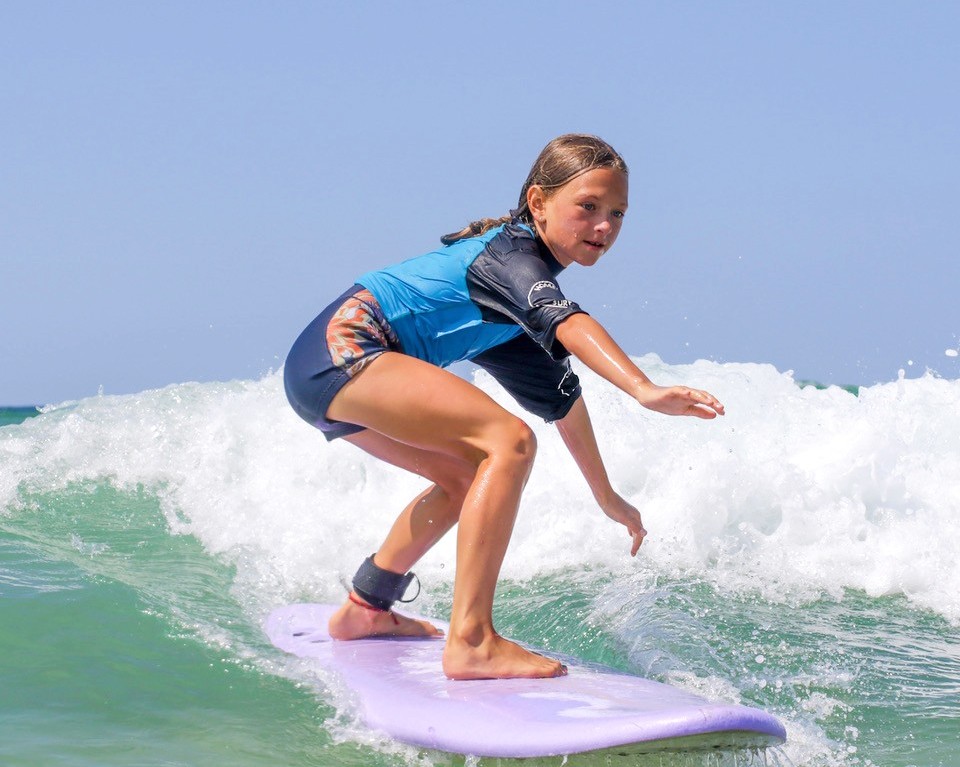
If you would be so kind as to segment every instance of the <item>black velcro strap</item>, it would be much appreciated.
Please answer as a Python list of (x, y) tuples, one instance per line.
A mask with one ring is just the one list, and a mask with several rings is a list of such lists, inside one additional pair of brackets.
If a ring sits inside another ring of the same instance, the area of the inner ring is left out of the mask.
[(355, 593), (373, 606), (384, 611), (389, 610), (395, 602), (400, 601), (411, 581), (416, 577), (412, 571), (402, 575), (381, 568), (374, 563), (372, 554), (362, 564), (353, 579), (352, 585)]

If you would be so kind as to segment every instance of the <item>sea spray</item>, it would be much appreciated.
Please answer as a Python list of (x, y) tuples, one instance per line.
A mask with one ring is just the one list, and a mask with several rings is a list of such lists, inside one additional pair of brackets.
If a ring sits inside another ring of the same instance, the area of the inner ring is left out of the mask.
[[(928, 377), (862, 388), (858, 398), (839, 388), (802, 388), (770, 366), (703, 363), (671, 367), (650, 356), (638, 360), (656, 381), (696, 384), (717, 393), (729, 414), (713, 421), (672, 418), (648, 412), (593, 375), (581, 373), (594, 423), (614, 486), (641, 510), (650, 533), (639, 560), (623, 556), (629, 544), (625, 531), (599, 513), (572, 461), (549, 426), (536, 423), (540, 447), (503, 573), (514, 580), (590, 566), (624, 574), (639, 569), (683, 578), (695, 573), (722, 589), (762, 593), (768, 599), (787, 601), (855, 588), (873, 595), (900, 594), (952, 620), (960, 620), (960, 526), (953, 523), (960, 503), (960, 382)], [(194, 535), (210, 553), (231, 556), (261, 570), (256, 580), (272, 577), (281, 593), (261, 595), (266, 602), (304, 592), (330, 599), (361, 557), (375, 548), (395, 513), (423, 484), (420, 479), (379, 463), (343, 442), (329, 444), (294, 416), (283, 400), (278, 373), (255, 382), (187, 384), (127, 397), (99, 397), (55, 409), (4, 432), (0, 445), (0, 505), (14, 508), (25, 491), (107, 481), (118, 490), (145, 488), (157, 495), (171, 532)], [(450, 582), (454, 563), (452, 535), (421, 563), (428, 582)], [(519, 413), (482, 372), (477, 384)]]
[[(501, 630), (536, 645), (650, 675), (713, 697), (772, 709), (785, 723), (790, 737), (784, 755), (798, 765), (855, 765), (881, 753), (885, 764), (936, 763), (958, 720), (960, 576), (954, 553), (960, 549), (960, 383), (928, 375), (859, 389), (800, 387), (789, 374), (758, 364), (667, 365), (652, 355), (637, 360), (655, 381), (707, 388), (725, 403), (728, 415), (708, 422), (652, 414), (597, 377), (580, 370), (590, 412), (614, 487), (641, 510), (650, 535), (634, 560), (626, 531), (601, 514), (552, 426), (533, 421), (540, 447), (502, 573), (495, 614)], [(40, 416), (0, 430), (0, 530), (9, 548), (1, 584), (23, 582), (64, 590), (120, 584), (179, 641), (199, 642), (245, 674), (273, 674), (319, 696), (327, 744), (335, 750), (363, 741), (346, 692), (266, 645), (258, 626), (270, 607), (295, 600), (338, 601), (359, 560), (375, 549), (398, 510), (424, 486), (423, 480), (377, 462), (344, 442), (329, 443), (295, 416), (285, 402), (279, 373), (255, 381), (177, 385), (129, 396), (99, 397), (45, 409)], [(445, 617), (451, 601), (455, 536), (449, 535), (416, 568), (425, 588), (417, 610)], [(487, 375), (478, 373), (475, 382), (510, 410), (522, 413)], [(378, 760), (412, 760), (374, 745)], [(924, 733), (940, 737), (929, 752)]]

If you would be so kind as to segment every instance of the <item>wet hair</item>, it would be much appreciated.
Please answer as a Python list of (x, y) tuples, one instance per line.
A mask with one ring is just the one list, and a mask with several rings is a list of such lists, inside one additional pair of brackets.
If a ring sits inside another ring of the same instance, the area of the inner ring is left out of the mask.
[(465, 238), (478, 236), (495, 227), (516, 220), (532, 225), (532, 218), (527, 202), (527, 193), (531, 186), (540, 186), (549, 196), (574, 178), (597, 168), (612, 168), (628, 174), (628, 168), (624, 160), (609, 144), (598, 137), (586, 134), (565, 134), (549, 142), (535, 161), (521, 190), (517, 208), (508, 215), (497, 218), (484, 218), (472, 222), (461, 230), (441, 237), (441, 243), (448, 245)]

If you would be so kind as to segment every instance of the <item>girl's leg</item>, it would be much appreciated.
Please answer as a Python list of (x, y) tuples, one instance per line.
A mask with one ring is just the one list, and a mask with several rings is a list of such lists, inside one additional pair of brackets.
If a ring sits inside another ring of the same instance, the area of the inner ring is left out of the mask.
[[(374, 562), (381, 568), (400, 574), (407, 572), (432, 546), (456, 524), (463, 502), (474, 476), (474, 469), (463, 461), (403, 444), (370, 430), (344, 438), (376, 457), (429, 479), (436, 483), (418, 496), (403, 510), (393, 525), (384, 542), (374, 556)], [(431, 624), (401, 615), (368, 610), (348, 598), (331, 619), (329, 629), (332, 637), (339, 639), (352, 639), (382, 635), (405, 636), (439, 636), (443, 633)]]
[[(445, 673), (452, 678), (547, 677), (563, 673), (562, 664), (531, 652), (497, 635), (492, 625), (492, 605), (497, 578), (509, 542), (521, 494), (535, 456), (535, 440), (529, 428), (472, 385), (454, 375), (422, 361), (390, 351), (380, 356), (338, 393), (326, 413), (332, 419), (360, 424), (400, 445), (414, 449), (402, 460), (409, 462), (433, 453), (469, 466), (474, 476), (464, 495), (460, 514), (453, 610), (443, 663)], [(386, 551), (407, 551), (397, 561), (426, 550), (436, 539), (410, 526), (404, 517), (413, 517), (415, 503), (406, 509), (383, 545)], [(374, 440), (369, 444), (384, 449), (390, 443)]]
[(463, 503), (475, 476), (475, 467), (461, 459), (404, 444), (370, 429), (344, 438), (377, 458), (428, 479), (435, 484), (416, 497), (401, 513), (375, 557), (376, 565), (398, 573), (405, 573), (438, 541), (457, 523)]

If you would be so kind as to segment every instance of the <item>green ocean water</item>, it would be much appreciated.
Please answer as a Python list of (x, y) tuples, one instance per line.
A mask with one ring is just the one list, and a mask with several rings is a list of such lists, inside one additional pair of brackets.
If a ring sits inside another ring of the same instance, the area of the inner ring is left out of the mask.
[[(179, 482), (155, 456), (138, 454), (138, 464), (154, 466), (156, 478), (80, 466), (94, 446), (70, 453), (64, 445), (75, 435), (101, 430), (97, 450), (116, 451), (116, 465), (139, 450), (125, 435), (134, 412), (164, 419), (162, 403), (142, 400), (92, 403), (25, 420), (33, 411), (0, 411), (0, 469), (18, 473), (0, 514), (0, 764), (15, 767), (159, 767), (217, 765), (242, 767), (503, 765), (511, 762), (425, 752), (386, 741), (356, 722), (342, 689), (266, 643), (259, 624), (271, 604), (298, 599), (322, 601), (331, 592), (312, 588), (312, 575), (291, 576), (254, 543), (221, 545), (213, 533), (191, 525), (201, 514), (182, 491), (171, 502), (171, 487)], [(689, 753), (615, 759), (591, 756), (525, 761), (522, 765), (713, 765), (947, 767), (960, 764), (960, 625), (892, 588), (880, 595), (845, 586), (828, 592), (816, 584), (784, 596), (742, 583), (743, 574), (719, 551), (711, 571), (659, 565), (655, 549), (645, 570), (626, 571), (595, 566), (590, 560), (544, 574), (507, 573), (498, 594), (496, 620), (501, 632), (545, 649), (611, 665), (718, 698), (763, 708), (777, 715), (789, 729), (787, 746), (764, 753)], [(251, 504), (260, 481), (234, 463), (218, 461), (214, 485), (234, 483)], [(449, 583), (438, 583), (423, 606), (441, 617), (450, 609)], [(239, 427), (240, 416), (223, 415), (212, 428), (211, 445)], [(212, 513), (213, 528), (231, 527), (239, 509)], [(202, 473), (212, 447), (201, 445), (194, 463)], [(265, 538), (281, 521), (272, 521), (243, 539)], [(242, 441), (226, 440), (223, 456), (242, 453)], [(147, 417), (136, 429), (153, 431), (152, 441), (165, 439)], [(295, 526), (287, 533), (309, 547), (309, 536)], [(200, 390), (216, 402), (237, 394)], [(169, 393), (183, 405), (185, 391)]]
[[(15, 766), (230, 765), (244, 766), (459, 764), (463, 761), (375, 743), (340, 742), (342, 725), (321, 691), (269, 671), (284, 662), (230, 596), (232, 571), (189, 538), (169, 536), (154, 498), (124, 495), (107, 488), (79, 488), (65, 494), (35, 499), (29, 514), (0, 521), (0, 646), (5, 649), (0, 680), (0, 764)], [(794, 739), (815, 722), (830, 741), (816, 744), (811, 764), (953, 765), (960, 755), (960, 631), (935, 616), (913, 610), (900, 598), (872, 599), (858, 592), (785, 609), (756, 600), (732, 599), (698, 582), (662, 582), (618, 617), (638, 639), (626, 642), (622, 632), (589, 625), (593, 601), (617, 599), (618, 585), (599, 579), (504, 584), (497, 616), (502, 631), (553, 650), (672, 682), (681, 676), (736, 680), (744, 703), (791, 715)], [(735, 764), (735, 758), (676, 756), (668, 764)], [(602, 763), (585, 757), (569, 757), (567, 765)], [(661, 764), (664, 757), (635, 758), (634, 764)], [(111, 541), (108, 552), (86, 541)], [(783, 753), (766, 763), (791, 764)], [(222, 636), (211, 640), (209, 626), (222, 628)]]
[(28, 406), (30, 407), (0, 407), (0, 427), (6, 425), (19, 424), (28, 418), (36, 416), (40, 413), (36, 407)]

